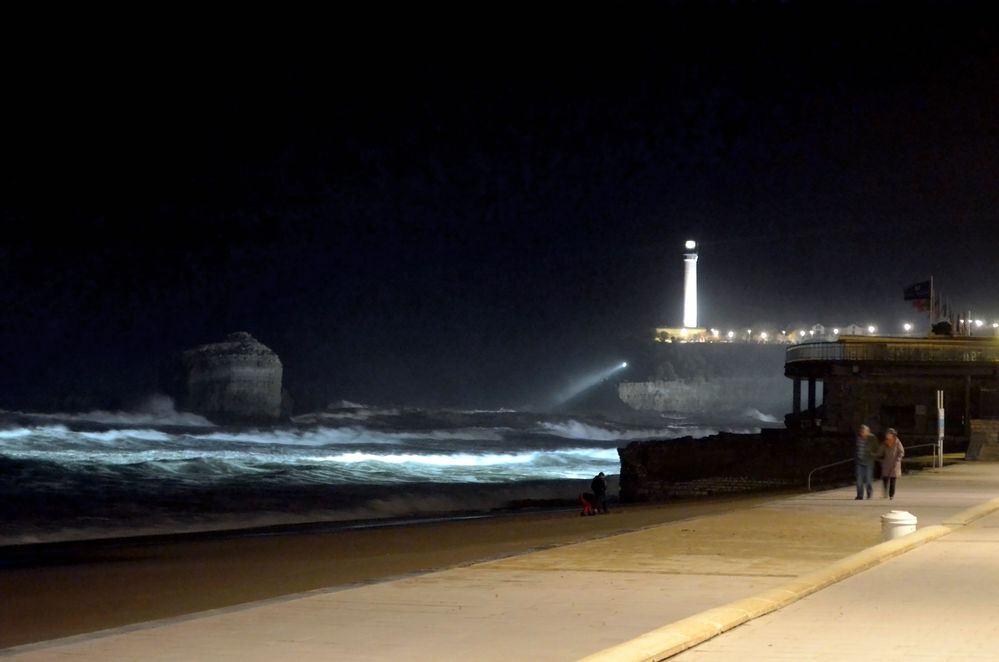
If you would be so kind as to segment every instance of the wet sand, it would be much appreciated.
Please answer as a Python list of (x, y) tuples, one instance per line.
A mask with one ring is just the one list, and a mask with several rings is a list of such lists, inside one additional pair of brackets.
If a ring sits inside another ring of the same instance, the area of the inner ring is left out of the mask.
[(486, 518), (331, 531), (292, 529), (283, 532), (165, 536), (128, 540), (108, 540), (0, 549), (0, 648), (203, 611), (319, 589), (350, 586), (513, 555), (690, 518), (748, 508), (775, 497), (772, 493), (619, 508), (607, 515), (580, 518), (577, 511), (545, 511)]

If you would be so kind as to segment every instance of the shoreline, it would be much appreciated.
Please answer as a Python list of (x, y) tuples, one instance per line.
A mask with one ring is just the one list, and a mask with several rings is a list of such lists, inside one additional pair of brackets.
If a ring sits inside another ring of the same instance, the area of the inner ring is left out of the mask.
[(0, 579), (7, 588), (5, 601), (0, 601), (0, 648), (47, 640), (321, 590), (337, 590), (585, 541), (683, 520), (751, 508), (780, 494), (768, 492), (688, 499), (668, 503), (619, 506), (606, 515), (581, 518), (575, 510), (544, 510), (470, 519), (415, 522), (363, 528), (322, 529), (322, 525), (310, 525), (296, 530), (223, 532), (95, 540), (0, 548)]
[[(148, 529), (122, 529), (111, 531), (79, 531), (82, 536), (9, 542), (0, 537), (0, 568), (4, 567), (5, 557), (18, 552), (33, 553), (77, 545), (136, 545), (145, 544), (274, 536), (334, 534), (342, 531), (400, 527), (463, 521), (565, 513), (579, 513), (581, 507), (576, 499), (566, 498), (527, 499), (486, 510), (462, 510), (420, 513), (409, 515), (351, 519), (312, 518), (293, 521), (255, 522), (235, 519), (199, 528), (195, 525), (170, 530)], [(614, 497), (607, 502), (618, 510), (710, 501), (796, 494), (800, 488), (776, 484), (770, 486), (740, 490), (722, 490), (674, 495), (669, 500), (623, 503)], [(620, 475), (608, 475), (608, 483), (616, 492)], [(41, 536), (59, 534), (52, 532)]]

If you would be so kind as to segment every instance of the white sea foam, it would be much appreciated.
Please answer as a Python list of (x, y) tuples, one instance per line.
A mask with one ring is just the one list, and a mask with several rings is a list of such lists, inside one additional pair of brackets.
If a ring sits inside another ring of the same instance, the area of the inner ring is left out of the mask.
[(209, 441), (222, 441), (236, 443), (261, 444), (285, 444), (305, 446), (316, 446), (357, 443), (374, 444), (402, 444), (416, 440), (453, 441), (483, 441), (494, 442), (503, 440), (503, 428), (465, 428), (446, 430), (408, 431), (402, 432), (375, 430), (359, 426), (347, 427), (324, 427), (301, 429), (292, 429), (229, 431), (222, 431), (203, 434), (192, 434), (188, 436)]
[(707, 428), (692, 428), (676, 427), (660, 429), (611, 429), (584, 423), (574, 419), (564, 422), (541, 422), (540, 427), (545, 433), (564, 438), (579, 440), (608, 441), (662, 439), (683, 436), (703, 437), (716, 434), (718, 430)]
[(93, 423), (111, 426), (167, 426), (190, 427), (213, 427), (212, 423), (202, 416), (187, 412), (178, 412), (175, 408), (173, 400), (166, 395), (154, 394), (146, 399), (131, 411), (113, 411), (97, 410), (80, 413), (44, 413), (10, 412), (20, 416), (38, 420), (47, 420), (74, 423)]
[(778, 423), (779, 421), (776, 417), (762, 412), (760, 410), (753, 408), (749, 408), (744, 413), (745, 416), (754, 420), (767, 423)]
[(472, 454), (464, 453), (442, 454), (416, 454), (412, 453), (390, 454), (381, 454), (358, 452), (352, 452), (326, 456), (315, 456), (307, 459), (314, 461), (324, 461), (346, 463), (374, 462), (394, 465), (407, 464), (426, 465), (442, 467), (482, 467), (500, 465), (525, 464), (533, 462), (538, 456), (538, 452), (506, 454)]

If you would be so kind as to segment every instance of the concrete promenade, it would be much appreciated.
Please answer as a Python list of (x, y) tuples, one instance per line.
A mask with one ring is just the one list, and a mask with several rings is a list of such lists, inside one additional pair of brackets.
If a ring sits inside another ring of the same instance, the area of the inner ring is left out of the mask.
[[(813, 576), (880, 541), (880, 515), (891, 509), (905, 509), (918, 516), (920, 528), (940, 524), (999, 495), (999, 464), (967, 464), (901, 478), (895, 501), (874, 499), (854, 502), (852, 488), (775, 499), (759, 506), (737, 509), (723, 515), (690, 519), (592, 541), (365, 586), (309, 594), (0, 651), (15, 660), (362, 660), (385, 659), (432, 660), (576, 660), (719, 606), (780, 589), (802, 576)], [(969, 586), (984, 576), (983, 564), (970, 561), (979, 547), (985, 555), (999, 536), (991, 533), (995, 517), (958, 531), (707, 642), (683, 655), (694, 660), (743, 633), (760, 633), (743, 648), (714, 649), (719, 659), (746, 651), (751, 659), (794, 658), (850, 659), (869, 653), (887, 616), (906, 620), (905, 633), (930, 637), (935, 604), (944, 588), (918, 593), (931, 565), (943, 573), (935, 585), (946, 588), (960, 574)], [(800, 647), (778, 654), (772, 647), (786, 636), (766, 633), (766, 627), (778, 627), (782, 616), (839, 593), (843, 608), (820, 604), (787, 629), (798, 630), (794, 645), (804, 645), (832, 621), (846, 625), (835, 647), (827, 645), (819, 655)], [(980, 611), (983, 620), (997, 603), (985, 592), (952, 592), (945, 603), (949, 624), (968, 623), (979, 640), (999, 651), (999, 633), (955, 614), (960, 611)], [(889, 575), (868, 587), (866, 577), (877, 577), (898, 567), (910, 567), (915, 575)], [(870, 629), (843, 616), (863, 608)], [(864, 586), (855, 601), (843, 587)], [(991, 579), (982, 585), (994, 588), (999, 576), (990, 567)], [(961, 556), (948, 554), (966, 539)], [(920, 566), (909, 563), (928, 554), (932, 557)], [(898, 650), (914, 657), (901, 638)], [(609, 655), (603, 659), (642, 659)]]
[(745, 624), (670, 659), (680, 662), (706, 662), (737, 659), (770, 660), (959, 660), (999, 660), (999, 514), (992, 514), (865, 572), (857, 574), (782, 609)]

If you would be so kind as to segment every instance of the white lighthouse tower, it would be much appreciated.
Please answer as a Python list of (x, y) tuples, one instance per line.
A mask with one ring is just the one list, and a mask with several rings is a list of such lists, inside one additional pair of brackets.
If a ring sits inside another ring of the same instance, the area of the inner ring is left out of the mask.
[(692, 240), (687, 240), (684, 247), (687, 251), (684, 255), (684, 300), (683, 327), (687, 329), (697, 329), (697, 263), (696, 242)]

